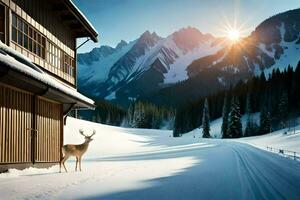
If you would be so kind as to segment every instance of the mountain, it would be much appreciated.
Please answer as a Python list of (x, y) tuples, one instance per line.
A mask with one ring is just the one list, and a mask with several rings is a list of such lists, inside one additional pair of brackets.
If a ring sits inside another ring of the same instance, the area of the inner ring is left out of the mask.
[(166, 88), (161, 89), (143, 97), (143, 99), (159, 104), (171, 104), (175, 105), (188, 103), (194, 99), (214, 93), (219, 90), (228, 88), (240, 81), (244, 81), (255, 76), (259, 76), (263, 71), (267, 78), (273, 70), (285, 71), (290, 64), (295, 69), (300, 58), (300, 9), (296, 9), (273, 16), (262, 22), (248, 37), (241, 39), (238, 43), (226, 46), (214, 54), (202, 57), (192, 62), (187, 68), (188, 79)]
[(188, 27), (178, 31), (165, 38), (159, 37), (155, 32), (151, 33), (147, 31), (141, 35), (138, 39), (128, 44), (123, 41), (115, 48), (104, 46), (94, 49), (88, 53), (78, 55), (79, 79), (79, 89), (84, 93), (90, 96), (125, 102), (130, 99), (139, 97), (188, 78), (186, 67), (195, 60), (204, 56), (213, 54), (220, 50), (224, 45), (224, 41), (209, 34), (204, 34), (194, 28)]
[[(91, 52), (78, 55), (78, 72), (79, 76), (78, 77), (79, 89), (84, 92), (89, 94), (93, 94), (98, 90), (94, 90), (94, 85), (98, 85), (100, 83), (104, 82), (108, 77), (110, 71), (113, 65), (130, 50), (135, 43), (135, 41), (128, 43), (122, 41), (114, 48), (107, 46), (102, 46), (99, 48), (94, 48)], [(96, 94), (91, 96), (96, 96)]]
[(176, 105), (186, 103), (196, 98), (208, 95), (229, 87), (240, 81), (244, 81), (263, 72), (267, 75), (276, 69), (284, 70), (290, 65), (295, 68), (297, 63), (300, 59), (300, 9), (296, 9), (273, 16), (264, 21), (247, 37), (234, 44), (229, 42), (223, 38), (217, 38), (209, 34), (203, 34), (199, 30), (190, 27), (181, 29), (165, 38), (160, 37), (155, 33), (145, 32), (135, 41), (128, 43), (122, 40), (116, 48), (105, 46), (95, 49), (88, 53), (78, 55), (79, 65), (79, 90), (89, 96), (96, 98), (104, 98), (126, 106), (129, 100), (138, 98), (160, 104), (171, 104)]
[[(236, 77), (243, 77), (247, 76), (260, 75), (261, 72), (265, 72), (266, 75), (270, 74), (274, 69), (284, 70), (290, 65), (295, 68), (300, 58), (300, 8), (276, 15), (262, 22), (249, 37), (243, 39), (238, 43), (229, 48), (225, 48), (213, 55), (201, 58), (193, 62), (187, 69), (189, 77), (195, 76), (203, 71), (213, 68), (222, 72), (226, 71), (235, 74)], [(222, 78), (223, 83), (225, 83), (229, 81)]]

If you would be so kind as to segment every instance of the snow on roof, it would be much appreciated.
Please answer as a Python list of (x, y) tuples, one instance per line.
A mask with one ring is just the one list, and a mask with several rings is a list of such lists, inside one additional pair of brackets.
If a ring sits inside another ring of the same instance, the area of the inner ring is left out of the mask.
[(92, 24), (87, 18), (81, 11), (72, 1), (73, 0), (69, 0), (69, 1), (78, 12), (85, 20), (91, 27), (91, 28), (95, 29), (94, 30), (97, 34), (98, 36), (98, 33), (94, 26)]
[(85, 102), (89, 104), (94, 104), (94, 101), (77, 92), (77, 90), (63, 83), (51, 76), (44, 72), (37, 66), (28, 58), (4, 44), (0, 41), (0, 61), (3, 62), (11, 68), (28, 75), (54, 88), (58, 90), (75, 98)]

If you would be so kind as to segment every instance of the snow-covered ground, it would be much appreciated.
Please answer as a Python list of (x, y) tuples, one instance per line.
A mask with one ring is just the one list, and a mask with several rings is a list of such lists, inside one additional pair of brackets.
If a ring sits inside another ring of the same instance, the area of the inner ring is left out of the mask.
[(271, 147), (273, 148), (287, 150), (297, 152), (300, 156), (300, 126), (296, 126), (294, 132), (294, 129), (289, 129), (291, 130), (286, 129), (277, 131), (270, 134), (259, 136), (242, 138), (238, 139), (238, 141), (247, 143), (255, 146), (259, 148), (266, 149), (267, 147)]
[(114, 127), (68, 118), (65, 130), (65, 143), (79, 143), (83, 141), (83, 137), (77, 131), (82, 128), (86, 134), (91, 134), (94, 128), (97, 132), (82, 163), (83, 172), (74, 172), (75, 164), (74, 160), (66, 163), (69, 173), (58, 173), (58, 165), (47, 169), (10, 170), (9, 173), (0, 174), (0, 199), (106, 199), (110, 200), (119, 199), (141, 200), (146, 199), (260, 199), (300, 199), (300, 162), (277, 155), (254, 147), (244, 143), (259, 144), (264, 146), (271, 141), (273, 145), (279, 144), (281, 140), (285, 148), (297, 148), (300, 144), (300, 134), (286, 135), (279, 133), (264, 136), (235, 140), (205, 139), (199, 138), (199, 131), (187, 134), (180, 138), (172, 138), (172, 131), (133, 129)]

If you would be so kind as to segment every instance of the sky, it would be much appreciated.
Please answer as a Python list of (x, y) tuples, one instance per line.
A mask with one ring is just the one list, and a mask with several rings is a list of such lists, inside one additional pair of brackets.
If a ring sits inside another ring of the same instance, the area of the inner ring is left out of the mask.
[[(136, 39), (147, 30), (155, 32), (161, 37), (165, 37), (182, 28), (190, 26), (198, 29), (204, 33), (210, 33), (216, 36), (224, 36), (225, 32), (225, 27), (236, 25), (237, 28), (241, 29), (242, 35), (246, 36), (252, 32), (262, 21), (278, 13), (297, 8), (300, 8), (300, 0), (72, 0), (86, 16), (99, 33), (99, 43), (88, 42), (78, 49), (78, 53), (87, 52), (94, 48), (103, 45), (108, 45), (114, 47), (122, 40), (128, 41), (132, 41)], [(79, 45), (87, 39), (80, 39), (78, 42)]]

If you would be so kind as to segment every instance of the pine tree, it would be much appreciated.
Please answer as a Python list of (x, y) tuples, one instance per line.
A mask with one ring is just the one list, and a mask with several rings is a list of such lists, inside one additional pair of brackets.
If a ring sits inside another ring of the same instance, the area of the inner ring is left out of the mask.
[(253, 117), (253, 113), (251, 97), (250, 93), (248, 93), (246, 103), (246, 108), (247, 120), (246, 127), (244, 135), (245, 137), (252, 136), (256, 135), (258, 130), (258, 126), (254, 120)]
[(212, 137), (210, 135), (210, 123), (209, 108), (208, 101), (209, 100), (205, 99), (204, 107), (203, 109), (202, 124), (203, 132), (202, 130), (203, 136), (203, 138), (208, 138)]
[(145, 119), (145, 113), (143, 108), (143, 104), (141, 102), (137, 102), (139, 103), (135, 104), (134, 109), (134, 115), (132, 124), (133, 126), (131, 127), (138, 128), (143, 128), (143, 124)]
[(126, 126), (130, 127), (134, 127), (134, 121), (133, 123), (134, 119), (134, 104), (135, 103), (131, 102), (127, 111), (126, 122), (127, 120), (126, 124), (127, 122)]
[(278, 117), (280, 121), (280, 123), (282, 127), (282, 128), (286, 128), (286, 124), (288, 115), (288, 96), (286, 91), (283, 91), (279, 101), (278, 108)]
[(262, 134), (266, 134), (271, 132), (271, 121), (270, 114), (267, 110), (266, 107), (263, 107), (260, 113), (260, 130), (259, 132), (262, 136)]
[(229, 123), (227, 133), (230, 138), (238, 138), (243, 136), (242, 131), (241, 116), (240, 111), (240, 107), (238, 99), (235, 97), (232, 98), (231, 106), (231, 110), (229, 116)]
[(229, 109), (228, 98), (227, 94), (225, 94), (223, 106), (222, 116), (222, 120), (223, 120), (221, 129), (222, 137), (223, 138), (228, 138), (227, 129), (228, 129), (228, 125)]

